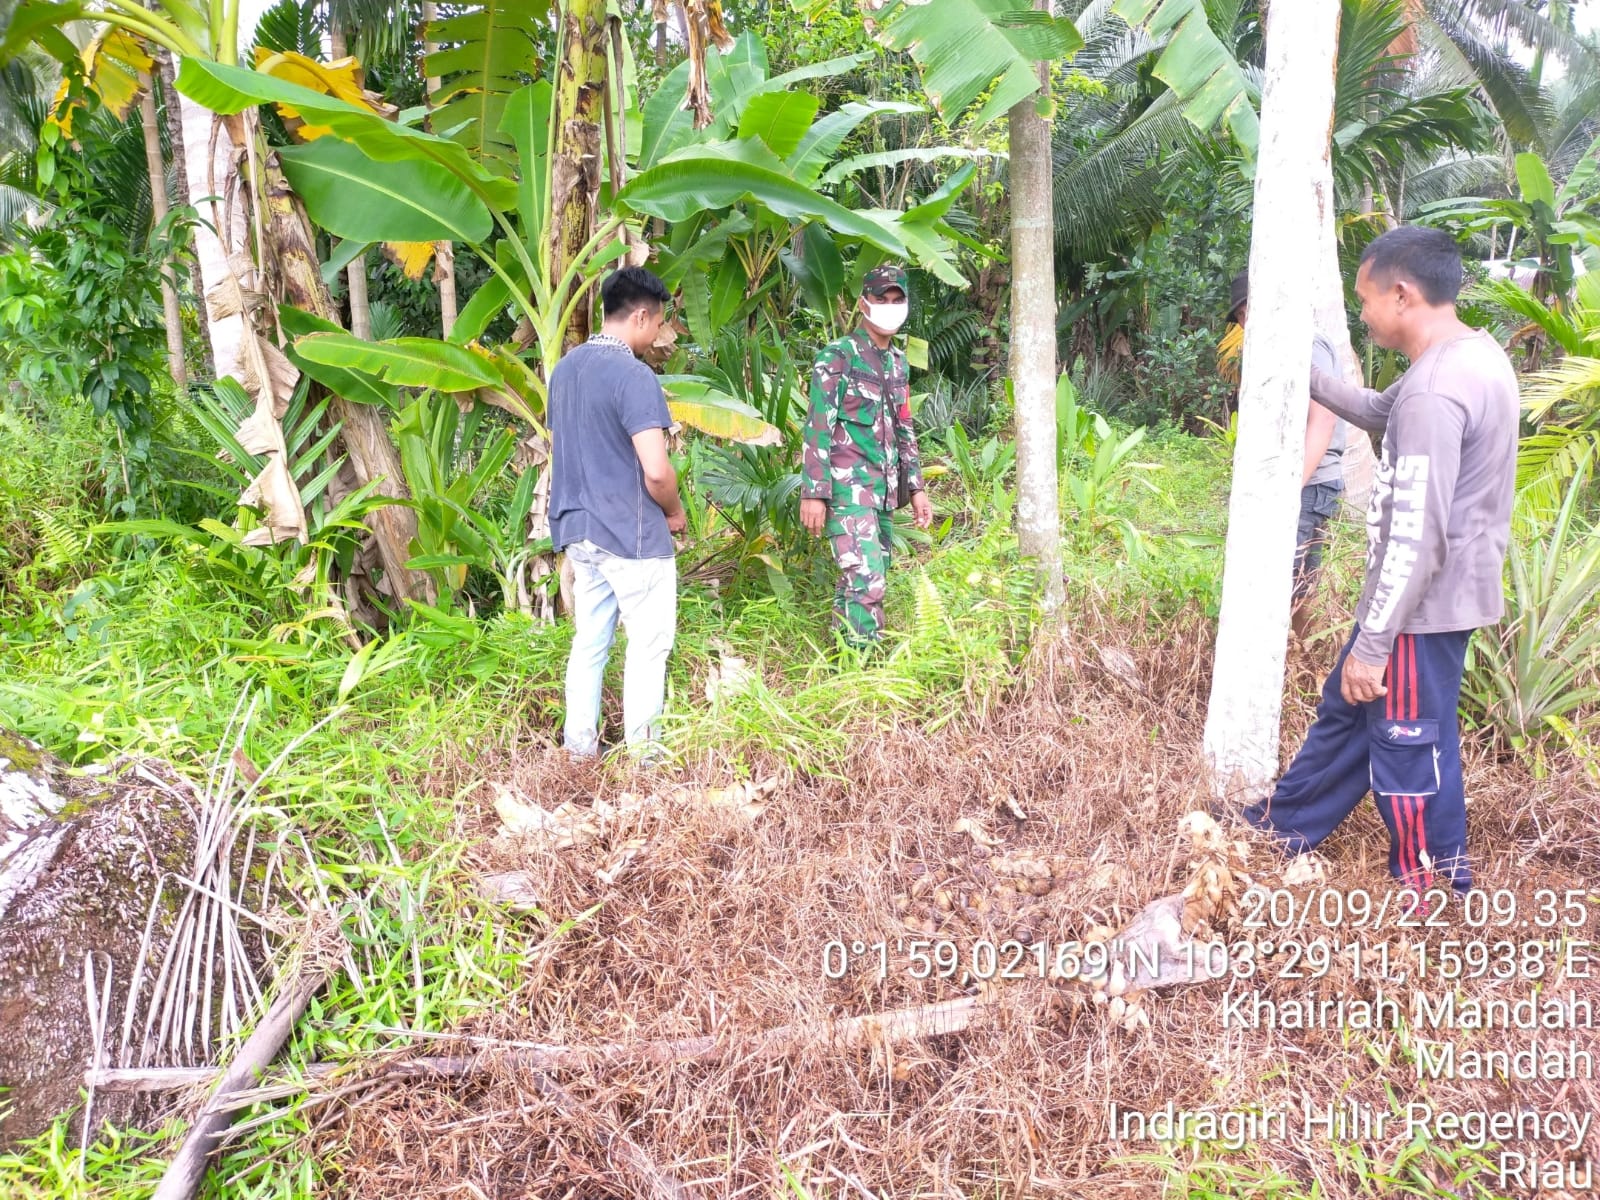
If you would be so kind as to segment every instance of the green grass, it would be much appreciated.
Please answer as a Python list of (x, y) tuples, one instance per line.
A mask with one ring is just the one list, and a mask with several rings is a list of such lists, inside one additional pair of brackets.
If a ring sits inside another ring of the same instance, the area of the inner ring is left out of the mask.
[[(1496, 1170), (1483, 1152), (1436, 1142), (1419, 1136), (1397, 1152), (1391, 1160), (1375, 1156), (1359, 1142), (1329, 1142), (1332, 1171), (1348, 1196), (1392, 1197), (1396, 1200), (1511, 1200), (1488, 1184)], [(1162, 1177), (1164, 1195), (1177, 1200), (1323, 1200), (1327, 1194), (1316, 1182), (1304, 1183), (1288, 1178), (1265, 1158), (1273, 1148), (1250, 1145), (1237, 1152), (1198, 1142), (1157, 1152), (1118, 1158), (1116, 1163), (1151, 1168)]]
[[(307, 892), (325, 892), (344, 916), (360, 979), (338, 978), (301, 1021), (284, 1065), (371, 1051), (390, 1042), (382, 1028), (446, 1029), (496, 1004), (518, 984), (529, 954), (574, 923), (496, 921), (466, 893), (454, 818), (461, 796), (432, 794), (426, 782), (440, 761), (470, 762), (477, 746), (556, 739), (569, 628), (510, 615), (444, 622), (416, 621), (357, 656), (332, 620), (304, 613), (302, 599), (257, 557), (87, 533), (96, 518), (60, 478), (51, 483), (70, 503), (31, 493), (16, 514), (44, 505), (61, 514), (60, 539), (82, 541), (81, 559), (63, 570), (16, 569), (0, 601), (0, 720), (80, 765), (128, 753), (160, 756), (200, 780), (243, 697), (257, 706), (243, 749), (261, 767), (284, 757), (256, 794), (260, 836), (284, 839), (292, 880)], [(1031, 569), (1018, 561), (1008, 521), (953, 526), (891, 572), (888, 636), (878, 654), (840, 657), (828, 628), (832, 582), (826, 569), (797, 580), (782, 598), (753, 587), (683, 589), (666, 717), (671, 744), (685, 756), (712, 755), (734, 775), (775, 756), (797, 770), (835, 774), (862, 734), (908, 720), (933, 728), (989, 703), (1013, 680), (1033, 622)], [(170, 1147), (157, 1135), (103, 1128), (83, 1155), (58, 1124), (42, 1138), (0, 1160), (0, 1194), (67, 1196), (133, 1195), (145, 1191)], [(1220, 550), (1128, 554), (1114, 535), (1066, 564), (1075, 592), (1135, 613), (1212, 594)], [(294, 1148), (318, 1113), (287, 1101), (240, 1114), (252, 1128), (218, 1165), (211, 1194), (290, 1198), (315, 1192), (320, 1165)], [(1153, 440), (1141, 460), (1165, 463), (1150, 479), (1183, 489), (1180, 502), (1131, 486), (1112, 500), (1110, 510), (1157, 530), (1180, 515), (1218, 520), (1219, 455), (1174, 434)], [(701, 689), (722, 648), (745, 659), (760, 678), (746, 693), (708, 706)], [(606, 703), (614, 716), (622, 657), (614, 653)]]

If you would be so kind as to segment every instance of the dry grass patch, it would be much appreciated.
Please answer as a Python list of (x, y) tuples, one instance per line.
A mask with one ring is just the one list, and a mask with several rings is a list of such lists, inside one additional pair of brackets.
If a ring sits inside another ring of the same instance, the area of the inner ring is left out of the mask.
[[(490, 787), (469, 792), (459, 819), (481, 837), (468, 862), (474, 874), (519, 871), (550, 921), (597, 911), (557, 937), (536, 916), (502, 915), (527, 943), (525, 983), (508, 1002), (460, 1033), (486, 1039), (636, 1049), (644, 1042), (710, 1038), (690, 1061), (618, 1060), (547, 1072), (517, 1068), (512, 1057), (467, 1081), (415, 1082), (352, 1105), (340, 1129), (339, 1190), (359, 1197), (880, 1196), (1156, 1196), (1195, 1156), (1237, 1172), (1214, 1195), (1388, 1195), (1499, 1193), (1447, 1177), (1473, 1165), (1456, 1151), (1411, 1152), (1400, 1129), (1372, 1138), (1261, 1137), (1240, 1152), (1114, 1140), (1108, 1110), (1299, 1110), (1353, 1098), (1375, 1111), (1425, 1098), (1441, 1110), (1600, 1109), (1594, 1082), (1502, 1084), (1420, 1079), (1404, 1031), (1222, 1029), (1223, 983), (1181, 988), (1150, 1000), (1151, 1029), (1126, 1035), (1023, 960), (1019, 979), (988, 989), (970, 1028), (909, 1043), (831, 1037), (829, 1020), (957, 999), (980, 990), (969, 980), (913, 978), (910, 941), (950, 942), (968, 967), (978, 944), (1039, 940), (1051, 948), (1101, 925), (1118, 926), (1186, 878), (1176, 822), (1206, 800), (1197, 758), (1208, 676), (1209, 629), (1196, 619), (1161, 631), (1081, 630), (1030, 663), (1031, 680), (979, 722), (953, 722), (931, 737), (912, 724), (863, 738), (836, 779), (787, 778), (757, 819), (695, 801), (692, 786), (609, 826), (598, 841), (557, 852), (498, 837)], [(1484, 888), (1585, 887), (1597, 878), (1596, 787), (1575, 766), (1540, 782), (1476, 749), (1468, 755), (1472, 848)], [(487, 748), (471, 763), (442, 768), (441, 785), (488, 776), (546, 807), (618, 793), (621, 782), (545, 751), (503, 758)], [(1385, 833), (1369, 804), (1324, 848), (1332, 887), (1388, 893)], [(1283, 979), (1281, 954), (1251, 984), (1268, 1000), (1373, 995), (1343, 959), (1318, 980)], [(827, 943), (887, 947), (855, 956), (841, 979), (824, 978)], [(1260, 838), (1250, 837), (1257, 878), (1277, 880), (1281, 864)], [(675, 783), (725, 784), (728, 768), (708, 758)], [(1022, 890), (994, 856), (1047, 863)], [(597, 880), (623, 845), (644, 846), (610, 885)], [(1468, 996), (1527, 992), (1526, 983), (1464, 982)], [(1291, 751), (1311, 713), (1302, 697), (1286, 711)], [(1458, 904), (1429, 942), (1468, 937)], [(1415, 935), (1340, 932), (1390, 943), (1398, 963)], [(1000, 842), (992, 851), (953, 827), (965, 818)], [(1600, 985), (1578, 979), (1562, 986), (1600, 1000)], [(1383, 982), (1406, 1005), (1415, 979)], [(1600, 1053), (1591, 1030), (1560, 1037)], [(1461, 1037), (1520, 1042), (1518, 1033)], [(750, 763), (757, 778), (781, 764)], [(635, 793), (666, 782), (635, 779)], [(778, 1046), (766, 1031), (789, 1026)]]

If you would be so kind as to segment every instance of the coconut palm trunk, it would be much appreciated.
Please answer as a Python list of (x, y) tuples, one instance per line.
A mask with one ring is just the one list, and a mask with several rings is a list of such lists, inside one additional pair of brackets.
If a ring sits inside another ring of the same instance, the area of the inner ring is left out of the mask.
[(1299, 0), (1272, 5), (1268, 28), (1250, 268), (1251, 319), (1245, 333), (1239, 424), (1229, 514), (1222, 602), (1204, 744), (1216, 793), (1229, 800), (1252, 801), (1268, 793), (1278, 770), (1282, 686), (1290, 610), (1291, 572), (1305, 431), (1305, 400), (1309, 387), (1309, 354), (1314, 325), (1312, 296), (1305, 286), (1303, 246), (1324, 246), (1333, 209), (1329, 132), (1332, 116), (1341, 0)]
[[(1020, 550), (1037, 562), (1041, 610), (1052, 613), (1064, 603), (1057, 472), (1055, 400), (1057, 310), (1053, 264), (1052, 156), (1049, 121), (1039, 112), (1040, 96), (1029, 96), (1009, 110), (1012, 291), (1011, 306), (1011, 376), (1014, 392), (1017, 453), (1017, 527)], [(1049, 66), (1042, 63), (1039, 69), (1048, 99)], [(1048, 0), (1035, 0), (1037, 7), (1048, 11)]]
[[(170, 212), (165, 167), (160, 141), (160, 128), (151, 77), (141, 72), (140, 114), (146, 155), (154, 225), (160, 226)], [(182, 319), (176, 283), (176, 265), (172, 254), (167, 254), (160, 283), (167, 339), (169, 372), (179, 389), (185, 388), (187, 381)]]

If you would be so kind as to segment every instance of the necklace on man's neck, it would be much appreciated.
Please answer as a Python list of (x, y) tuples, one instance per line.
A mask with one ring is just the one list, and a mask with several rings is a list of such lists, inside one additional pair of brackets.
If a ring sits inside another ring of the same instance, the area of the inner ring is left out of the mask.
[(596, 332), (589, 337), (588, 343), (604, 349), (619, 350), (632, 355), (633, 351), (631, 346), (616, 336), (602, 332)]

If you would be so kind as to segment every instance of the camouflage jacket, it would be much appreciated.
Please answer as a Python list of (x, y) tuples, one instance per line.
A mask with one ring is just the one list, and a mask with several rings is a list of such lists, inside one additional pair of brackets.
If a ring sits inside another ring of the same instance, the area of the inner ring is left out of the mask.
[(923, 490), (919, 454), (910, 413), (908, 368), (904, 354), (895, 347), (879, 351), (865, 330), (860, 329), (827, 345), (817, 357), (811, 379), (809, 413), (803, 435), (802, 498), (824, 500), (832, 504), (891, 510), (895, 504), (899, 464), (904, 459), (911, 492)]

